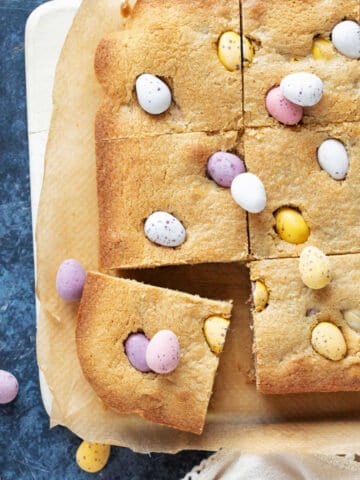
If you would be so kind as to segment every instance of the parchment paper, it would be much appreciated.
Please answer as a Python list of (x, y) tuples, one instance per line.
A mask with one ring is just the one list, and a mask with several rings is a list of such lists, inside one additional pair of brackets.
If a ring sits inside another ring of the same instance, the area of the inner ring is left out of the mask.
[(288, 451), (326, 453), (352, 453), (360, 451), (360, 393), (336, 394), (315, 394), (271, 397), (258, 394), (253, 383), (253, 369), (249, 312), (247, 301), (249, 294), (248, 272), (245, 266), (235, 264), (206, 265), (164, 268), (153, 270), (120, 272), (120, 274), (153, 284), (186, 291), (217, 299), (234, 298), (235, 304), (231, 331), (222, 357), (204, 434), (199, 437), (155, 425), (134, 416), (121, 416), (105, 408), (83, 377), (76, 353), (74, 333), (77, 305), (66, 305), (58, 299), (55, 289), (55, 277), (58, 266), (65, 258), (78, 258), (88, 270), (98, 270), (97, 211), (95, 173), (94, 118), (102, 93), (93, 73), (94, 52), (102, 36), (121, 27), (119, 0), (84, 0), (65, 44), (57, 70), (54, 93), (54, 109), (46, 157), (45, 175), (38, 218), (37, 237), (38, 276), (37, 291), (41, 304), (37, 343), (39, 368), (43, 371), (54, 399), (51, 415), (51, 425), (63, 424), (79, 436), (88, 440), (125, 446), (141, 452), (155, 451), (172, 452), (189, 448), (215, 450), (222, 447), (242, 449), (255, 452)]

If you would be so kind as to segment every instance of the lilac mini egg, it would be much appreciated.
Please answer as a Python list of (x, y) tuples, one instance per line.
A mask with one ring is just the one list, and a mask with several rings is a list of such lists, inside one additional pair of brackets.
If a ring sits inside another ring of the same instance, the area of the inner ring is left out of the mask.
[(280, 87), (275, 87), (269, 91), (266, 97), (266, 108), (269, 114), (278, 121), (283, 124), (288, 125), (294, 125), (298, 124), (301, 120), (303, 116), (303, 107), (300, 106), (293, 103), (283, 96), (281, 92)]
[(59, 295), (63, 300), (68, 301), (75, 301), (80, 300), (83, 290), (86, 278), (86, 273), (81, 263), (76, 260), (72, 259), (68, 259), (63, 262), (60, 266), (57, 273), (56, 280), (56, 288)]
[(149, 344), (149, 340), (144, 334), (140, 333), (134, 333), (130, 334), (125, 343), (125, 352), (127, 356), (129, 361), (134, 368), (142, 372), (149, 372), (150, 370), (146, 360), (146, 352)]
[(0, 369), (0, 404), (7, 404), (13, 401), (16, 397), (18, 393), (19, 387), (18, 382), (15, 376), (9, 372)]
[(160, 374), (166, 374), (175, 370), (179, 364), (180, 356), (180, 345), (177, 336), (171, 330), (161, 330), (151, 339), (146, 352), (146, 361), (151, 370)]
[(219, 151), (210, 156), (208, 161), (207, 168), (208, 175), (220, 186), (229, 188), (232, 182), (236, 176), (240, 174), (245, 172), (244, 162), (236, 155), (228, 152)]

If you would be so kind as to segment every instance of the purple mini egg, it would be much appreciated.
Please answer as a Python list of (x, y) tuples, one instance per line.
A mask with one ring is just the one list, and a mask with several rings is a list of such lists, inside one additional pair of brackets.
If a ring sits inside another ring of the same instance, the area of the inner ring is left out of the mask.
[(0, 369), (0, 404), (7, 404), (13, 401), (16, 397), (18, 393), (19, 387), (18, 382), (15, 376), (9, 372)]
[(150, 370), (146, 360), (146, 352), (149, 344), (149, 340), (144, 334), (140, 333), (134, 333), (130, 334), (125, 343), (125, 352), (127, 356), (129, 361), (134, 368), (142, 372), (149, 372)]
[(81, 263), (76, 260), (72, 259), (68, 259), (63, 262), (60, 266), (57, 273), (56, 280), (56, 288), (59, 295), (63, 300), (68, 301), (75, 301), (80, 300), (83, 290), (86, 278), (86, 273)]
[(207, 172), (210, 177), (220, 186), (229, 188), (231, 186), (232, 182), (236, 176), (240, 174), (245, 172), (245, 166), (243, 161), (236, 155), (228, 152), (219, 151), (210, 156), (207, 165)]
[(146, 356), (147, 363), (151, 370), (160, 374), (166, 374), (175, 370), (179, 364), (180, 356), (180, 347), (178, 339), (174, 332), (167, 330), (161, 330), (151, 339), (147, 349)]

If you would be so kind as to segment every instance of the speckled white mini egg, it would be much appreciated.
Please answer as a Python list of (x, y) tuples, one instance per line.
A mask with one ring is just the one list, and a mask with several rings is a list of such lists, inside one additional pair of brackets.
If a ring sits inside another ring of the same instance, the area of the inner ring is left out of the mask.
[(331, 37), (334, 47), (341, 53), (347, 57), (356, 59), (360, 58), (360, 26), (357, 22), (350, 20), (346, 20), (339, 23), (333, 28)]
[(265, 209), (266, 203), (266, 193), (265, 188), (261, 180), (254, 174), (248, 172), (236, 176), (231, 185), (231, 193), (234, 200), (239, 206), (250, 213), (258, 213)]
[(317, 155), (319, 164), (323, 170), (325, 170), (330, 176), (336, 180), (341, 180), (345, 178), (347, 174), (349, 166), (349, 160), (347, 152), (345, 147), (342, 142), (335, 139), (328, 139), (323, 141), (318, 150)]
[(136, 81), (136, 92), (138, 101), (141, 107), (148, 113), (154, 115), (158, 115), (163, 113), (169, 109), (172, 101), (172, 94), (167, 84), (157, 77), (151, 74), (141, 74)]
[(283, 96), (293, 103), (305, 107), (313, 106), (320, 101), (323, 93), (323, 82), (319, 77), (311, 73), (303, 72), (298, 72), (290, 74), (283, 78), (280, 84), (280, 89)]
[(186, 232), (184, 227), (178, 219), (169, 213), (162, 211), (157, 211), (150, 215), (147, 219), (144, 226), (144, 231), (147, 238), (155, 244), (166, 247), (176, 247), (181, 245), (186, 240)]

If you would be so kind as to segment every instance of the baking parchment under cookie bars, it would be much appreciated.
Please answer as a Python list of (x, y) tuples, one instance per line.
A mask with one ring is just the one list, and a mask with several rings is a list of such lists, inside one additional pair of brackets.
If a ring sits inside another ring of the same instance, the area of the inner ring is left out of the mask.
[[(128, 446), (139, 451), (174, 451), (184, 448), (216, 449), (221, 446), (242, 447), (253, 450), (268, 451), (281, 449), (338, 453), (340, 444), (343, 451), (356, 451), (359, 447), (357, 432), (358, 424), (354, 419), (358, 413), (359, 395), (355, 393), (343, 394), (315, 394), (279, 397), (265, 397), (257, 394), (251, 381), (251, 337), (248, 329), (249, 315), (245, 302), (249, 292), (247, 270), (239, 264), (203, 265), (191, 267), (168, 267), (157, 271), (131, 272), (133, 277), (153, 284), (188, 291), (212, 298), (235, 298), (233, 325), (221, 363), (206, 428), (202, 437), (195, 439), (190, 435), (178, 434), (133, 417), (119, 416), (104, 408), (82, 376), (75, 350), (74, 335), (75, 307), (62, 305), (54, 295), (53, 286), (57, 267), (63, 259), (72, 256), (79, 258), (89, 270), (98, 268), (97, 219), (93, 122), (102, 94), (93, 72), (93, 53), (101, 39), (109, 33), (119, 29), (118, 1), (85, 0), (66, 43), (58, 69), (54, 97), (55, 109), (48, 148), (46, 172), (39, 215), (38, 234), (38, 256), (39, 266), (38, 291), (42, 308), (38, 337), (38, 358), (54, 396), (54, 404), (51, 418), (53, 424), (59, 423), (67, 426), (83, 438)], [(332, 422), (333, 417), (340, 420), (336, 423)]]

